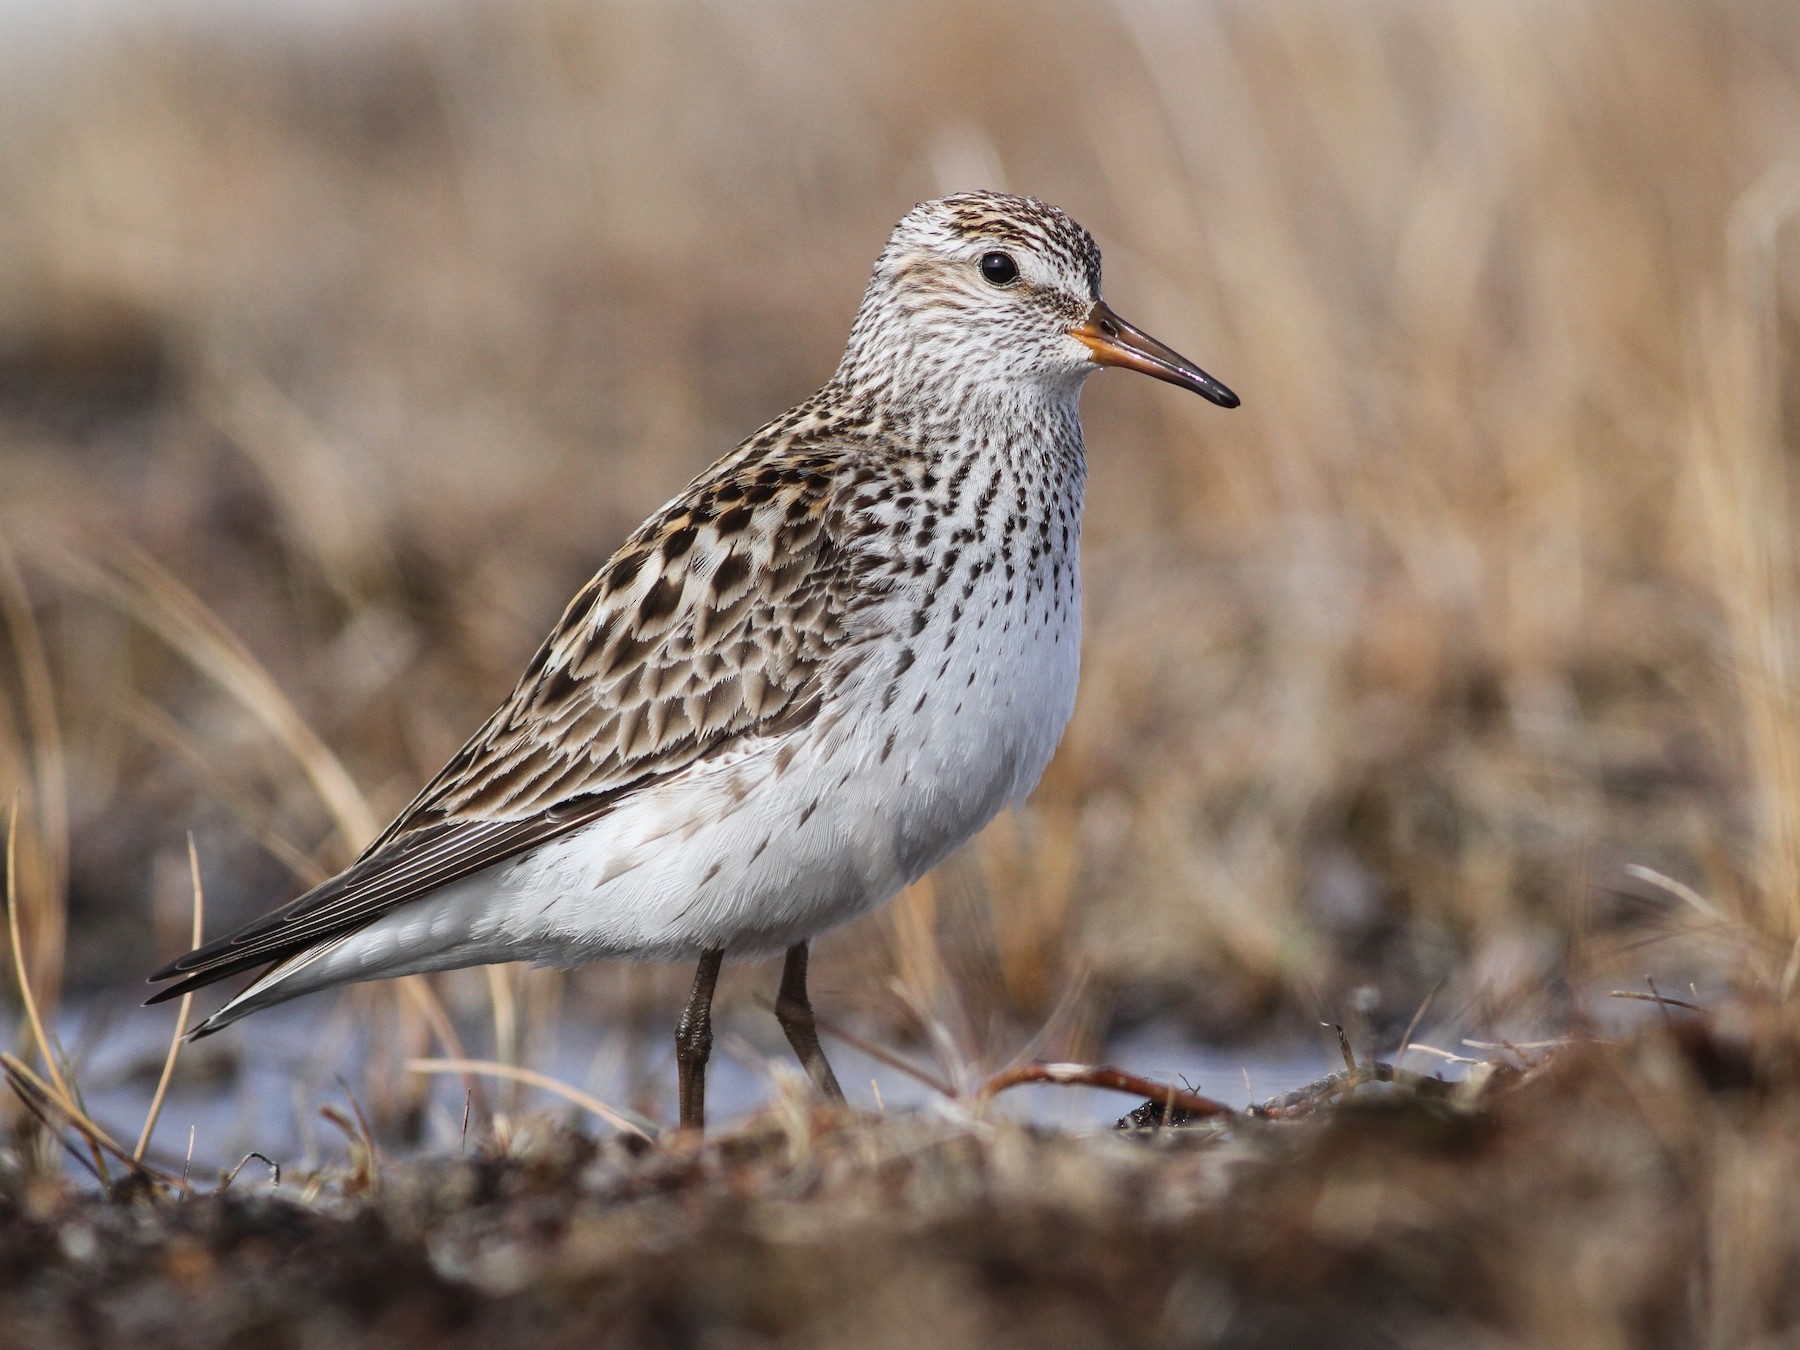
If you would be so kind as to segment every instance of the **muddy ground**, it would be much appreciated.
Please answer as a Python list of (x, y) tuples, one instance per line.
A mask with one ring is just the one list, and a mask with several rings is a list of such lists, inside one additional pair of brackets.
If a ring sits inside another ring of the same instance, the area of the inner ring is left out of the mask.
[(1627, 1041), (1501, 1053), (1458, 1089), (1371, 1082), (1282, 1121), (1240, 1114), (1173, 1127), (1074, 1136), (991, 1119), (967, 1102), (901, 1115), (846, 1115), (794, 1098), (709, 1139), (596, 1137), (542, 1116), (473, 1143), (467, 1156), (395, 1161), (360, 1146), (323, 1173), (275, 1179), (255, 1160), (226, 1188), (209, 1179), (183, 1191), (128, 1181), (110, 1196), (61, 1172), (31, 1174), (31, 1150), (13, 1153), (0, 1192), (0, 1343), (32, 1347), (491, 1346), (1661, 1346), (1777, 1344), (1800, 1332), (1800, 1190), (1781, 1184), (1800, 1145), (1800, 1016), (1770, 1000), (1745, 1000), (1700, 1017), (1676, 1007)]

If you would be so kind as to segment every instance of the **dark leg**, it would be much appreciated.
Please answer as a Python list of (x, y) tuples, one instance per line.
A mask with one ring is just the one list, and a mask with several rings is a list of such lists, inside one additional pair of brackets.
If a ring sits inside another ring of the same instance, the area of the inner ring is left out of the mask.
[(788, 950), (775, 1010), (778, 1019), (798, 1058), (820, 1092), (832, 1100), (843, 1101), (844, 1095), (819, 1043), (813, 1012), (806, 991), (808, 944), (800, 941)]
[(704, 1123), (705, 1076), (712, 1043), (710, 1010), (716, 983), (722, 963), (722, 949), (704, 953), (699, 962), (691, 994), (675, 1032), (676, 1054), (678, 1068), (680, 1124), (682, 1128), (703, 1129)]

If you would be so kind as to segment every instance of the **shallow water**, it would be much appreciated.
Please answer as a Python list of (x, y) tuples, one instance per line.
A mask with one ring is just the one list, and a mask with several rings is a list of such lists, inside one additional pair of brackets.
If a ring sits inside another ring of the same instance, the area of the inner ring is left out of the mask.
[[(269, 1011), (183, 1050), (183, 1067), (171, 1089), (156, 1131), (151, 1155), (164, 1165), (182, 1168), (192, 1133), (192, 1173), (202, 1178), (258, 1150), (289, 1170), (316, 1166), (344, 1153), (345, 1140), (318, 1112), (329, 1105), (351, 1115), (346, 1086), (366, 1100), (365, 1047), (348, 1002), (305, 1000)], [(60, 1015), (55, 1030), (75, 1062), (77, 1081), (89, 1112), (128, 1148), (141, 1127), (173, 1025), (173, 1009), (95, 1004)], [(1171, 1026), (1151, 1026), (1115, 1039), (1098, 1059), (1160, 1081), (1180, 1083), (1235, 1105), (1293, 1090), (1342, 1066), (1326, 1044), (1230, 1049), (1197, 1043)], [(664, 1123), (675, 1119), (675, 1070), (668, 1036), (649, 1038), (569, 1019), (556, 1028), (553, 1051), (528, 1058), (529, 1067), (580, 1088), (609, 1105), (634, 1109)], [(719, 1019), (708, 1085), (709, 1119), (723, 1124), (768, 1102), (781, 1076), (799, 1072), (779, 1035), (752, 1043), (744, 1034), (750, 1023), (770, 1020), (754, 1013)], [(1085, 1088), (1032, 1085), (1011, 1090), (997, 1101), (1002, 1114), (1064, 1128), (1104, 1130), (1139, 1102), (1131, 1096)], [(935, 1089), (828, 1035), (827, 1050), (852, 1104), (861, 1109), (907, 1109), (945, 1100)], [(460, 1077), (435, 1077), (420, 1152), (454, 1152), (461, 1144), (466, 1092)], [(574, 1111), (546, 1093), (524, 1088), (519, 1100), (522, 1110)], [(479, 1033), (470, 1028), (469, 1053), (477, 1058), (487, 1052)], [(491, 1102), (505, 1099), (507, 1085), (484, 1079)], [(925, 1053), (916, 1047), (894, 1052), (925, 1067)], [(583, 1126), (604, 1133), (609, 1127), (587, 1116)]]

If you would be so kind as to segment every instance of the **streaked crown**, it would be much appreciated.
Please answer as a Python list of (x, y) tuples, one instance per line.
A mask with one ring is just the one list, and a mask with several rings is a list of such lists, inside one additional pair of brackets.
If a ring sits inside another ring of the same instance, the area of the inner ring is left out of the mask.
[(1091, 234), (1058, 207), (1035, 198), (988, 191), (962, 193), (919, 204), (906, 214), (893, 232), (878, 268), (923, 254), (969, 259), (988, 249), (1010, 250), (1038, 284), (1078, 291), (1088, 305), (1101, 296), (1101, 255)]

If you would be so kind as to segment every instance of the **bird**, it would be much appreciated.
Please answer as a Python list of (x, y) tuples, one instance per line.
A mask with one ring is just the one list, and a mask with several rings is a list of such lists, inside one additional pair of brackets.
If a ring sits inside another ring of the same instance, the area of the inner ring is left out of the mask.
[(1239, 398), (1192, 362), (1117, 316), (1101, 296), (1101, 255), (1092, 235), (1060, 208), (1036, 198), (976, 190), (920, 203), (905, 213), (880, 252), (836, 370), (820, 389), (743, 440), (637, 528), (571, 600), (509, 697), (352, 865), (335, 877), (155, 971), (153, 1004), (260, 967), (257, 977), (186, 1034), (204, 1037), (266, 1007), (344, 983), (517, 960), (567, 967), (606, 957), (698, 961), (675, 1037), (680, 1127), (703, 1128), (713, 993), (723, 959), (785, 954), (774, 1013), (816, 1092), (842, 1102), (807, 993), (808, 944), (821, 932), (884, 905), (1034, 788), (1075, 707), (1080, 641), (1079, 541), (1086, 465), (1078, 402), (1086, 378), (1105, 366), (1139, 371), (1232, 409)]

